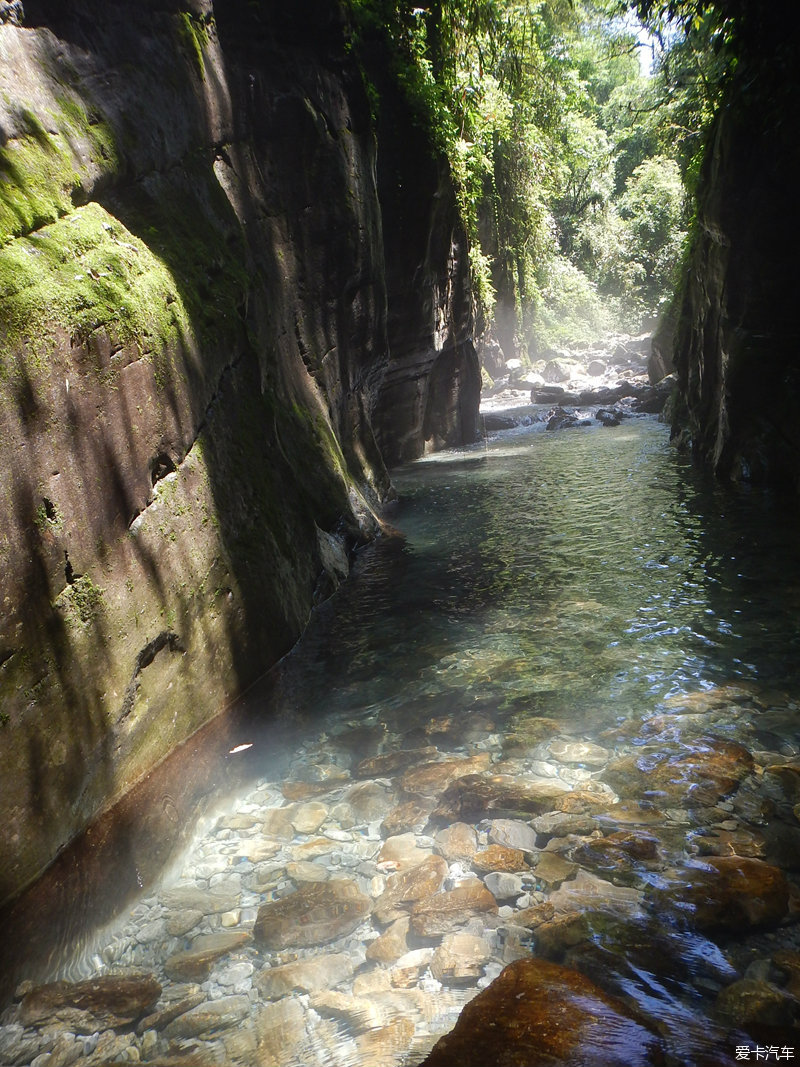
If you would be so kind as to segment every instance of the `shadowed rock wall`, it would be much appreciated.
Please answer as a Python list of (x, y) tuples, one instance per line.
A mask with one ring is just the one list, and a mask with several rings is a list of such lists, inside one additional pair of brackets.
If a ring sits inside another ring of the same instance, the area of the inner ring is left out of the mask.
[[(389, 356), (386, 278), (374, 132), (360, 75), (345, 58), (345, 24), (336, 2), (301, 0), (291, 5), (179, 0), (121, 3), (27, 0), (25, 23), (0, 25), (0, 495), (2, 499), (0, 657), (0, 819), (5, 830), (0, 902), (35, 876), (76, 832), (285, 652), (299, 635), (313, 602), (346, 574), (348, 548), (377, 531), (376, 510), (390, 485), (374, 433)], [(463, 269), (437, 237), (427, 243), (427, 272), (401, 282), (406, 291), (441, 280), (466, 293)], [(437, 363), (439, 351), (429, 361), (438, 410), (459, 409), (460, 359)], [(408, 409), (393, 427), (398, 436), (454, 443), (453, 427), (422, 426), (429, 407)], [(419, 299), (440, 306), (451, 298), (438, 290)], [(392, 436), (380, 431), (390, 457)]]
[(376, 402), (374, 425), (381, 450), (390, 466), (414, 460), (427, 452), (473, 441), (478, 438), (478, 411), (481, 383), (479, 361), (473, 345), (473, 303), (469, 280), (468, 244), (447, 169), (435, 151), (424, 119), (398, 94), (390, 78), (391, 56), (382, 54), (380, 40), (373, 40), (373, 62), (368, 73), (378, 93), (378, 192), (382, 210), (387, 283), (389, 360)]
[(736, 2), (738, 64), (713, 128), (700, 179), (697, 226), (677, 314), (673, 341), (665, 330), (664, 340), (672, 343), (679, 379), (680, 397), (674, 434), (689, 442), (696, 456), (709, 461), (720, 476), (745, 481), (783, 483), (799, 488), (800, 433), (796, 410), (800, 384), (797, 313), (797, 243), (800, 231), (796, 189), (800, 155), (794, 119), (800, 110), (800, 87), (796, 72), (798, 33), (795, 19), (787, 22), (772, 4)]

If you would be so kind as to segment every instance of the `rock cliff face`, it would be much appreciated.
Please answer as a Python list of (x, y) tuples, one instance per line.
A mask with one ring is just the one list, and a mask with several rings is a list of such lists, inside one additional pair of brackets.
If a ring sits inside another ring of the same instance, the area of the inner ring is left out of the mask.
[(481, 382), (479, 361), (473, 343), (473, 315), (471, 293), (463, 280), (469, 275), (467, 239), (457, 210), (453, 188), (441, 161), (436, 159), (420, 121), (398, 97), (387, 77), (388, 58), (384, 67), (377, 65), (369, 72), (381, 96), (378, 117), (378, 192), (382, 208), (387, 281), (389, 364), (378, 394), (374, 423), (381, 450), (390, 465), (411, 461), (430, 451), (472, 441), (478, 438), (478, 411)]
[[(377, 532), (376, 510), (390, 487), (385, 464), (470, 437), (477, 415), (477, 367), (469, 339), (470, 303), (463, 242), (449, 185), (426, 153), (414, 198), (402, 207), (414, 220), (412, 246), (402, 246), (404, 219), (378, 175), (380, 154), (361, 77), (346, 58), (344, 18), (335, 0), (249, 4), (242, 0), (155, 0), (131, 2), (27, 0), (24, 21), (0, 24), (0, 491), (2, 495), (0, 659), (0, 818), (5, 829), (0, 901), (34, 877), (66, 841), (287, 650), (300, 633), (315, 598), (347, 573), (347, 548)], [(384, 229), (394, 245), (392, 260), (384, 256)]]
[(798, 28), (785, 22), (772, 4), (736, 4), (739, 62), (714, 125), (701, 176), (697, 228), (679, 305), (673, 343), (681, 397), (674, 432), (689, 440), (696, 455), (710, 462), (720, 476), (746, 481), (784, 483), (799, 488), (798, 463), (800, 440), (796, 408), (800, 379), (796, 301), (798, 218), (796, 188), (800, 153), (793, 118), (800, 108), (800, 89), (795, 72)]

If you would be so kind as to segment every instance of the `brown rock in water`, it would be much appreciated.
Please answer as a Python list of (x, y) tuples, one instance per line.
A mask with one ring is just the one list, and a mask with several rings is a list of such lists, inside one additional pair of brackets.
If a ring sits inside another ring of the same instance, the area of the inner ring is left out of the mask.
[(495, 872), (518, 872), (528, 868), (524, 853), (521, 849), (492, 843), (488, 848), (474, 855), (472, 862), (473, 868), (482, 873)]
[(603, 775), (604, 780), (623, 797), (652, 796), (660, 803), (669, 807), (682, 806), (694, 807), (711, 806), (735, 791), (742, 779), (753, 770), (754, 762), (752, 756), (745, 747), (734, 742), (711, 737), (700, 737), (685, 743), (666, 744), (636, 756), (626, 756), (609, 765)]
[(438, 805), (432, 814), (432, 818), (449, 821), (464, 820), (473, 820), (494, 812), (539, 814), (553, 809), (554, 803), (569, 788), (557, 779), (540, 780), (532, 782), (521, 781), (517, 778), (507, 775), (486, 776), (471, 774), (459, 778), (450, 784), (443, 794)]
[(292, 819), (297, 805), (291, 804), (284, 807), (266, 809), (264, 813), (263, 832), (268, 837), (291, 838), (296, 834), (292, 825)]
[(536, 832), (529, 823), (520, 820), (504, 819), (494, 819), (488, 825), (488, 837), (491, 844), (517, 850), (530, 854), (538, 854)]
[(290, 947), (306, 947), (328, 943), (353, 931), (370, 911), (370, 899), (360, 892), (356, 882), (350, 879), (337, 879), (332, 881), (305, 884), (290, 896), (264, 904), (259, 909), (252, 935), (259, 945), (277, 951)]
[(300, 804), (294, 812), (291, 820), (292, 826), (297, 833), (309, 835), (316, 832), (328, 816), (328, 808), (323, 804), (317, 801), (313, 801), (308, 803)]
[(386, 889), (375, 903), (374, 916), (379, 923), (387, 923), (399, 918), (408, 913), (407, 906), (438, 893), (448, 872), (447, 862), (441, 856), (430, 856), (420, 864), (391, 876), (388, 880)]
[(293, 993), (311, 993), (338, 985), (353, 976), (353, 962), (346, 953), (328, 953), (273, 967), (264, 967), (256, 977), (256, 985), (263, 998), (269, 1000), (276, 1000)]
[[(591, 936), (591, 928), (586, 913), (575, 912), (567, 915), (561, 915), (536, 925), (535, 930), (535, 941), (537, 954), (550, 960), (560, 960), (568, 949), (588, 940)], [(519, 921), (516, 915), (514, 921)]]
[(780, 869), (756, 859), (734, 856), (717, 857), (713, 856), (674, 872), (673, 884), (654, 893), (655, 901), (679, 909), (682, 915), (691, 914), (695, 928), (703, 931), (724, 930), (740, 931), (776, 925), (786, 917), (789, 907), (790, 891), (788, 882)]
[(392, 836), (411, 830), (422, 830), (428, 822), (432, 808), (432, 803), (412, 800), (401, 804), (388, 813), (381, 824), (381, 832), (387, 836)]
[(206, 935), (196, 938), (190, 949), (175, 954), (167, 959), (164, 966), (165, 972), (173, 981), (203, 981), (208, 975), (214, 962), (234, 949), (250, 941), (252, 936), (246, 931), (230, 931)]
[(608, 750), (591, 742), (581, 741), (569, 741), (562, 739), (554, 739), (549, 746), (550, 755), (558, 762), (593, 767), (600, 767), (605, 765), (608, 761), (610, 754)]
[(505, 738), (503, 742), (503, 751), (505, 755), (524, 754), (559, 732), (560, 726), (558, 722), (549, 718), (531, 718), (519, 722)]
[(409, 950), (408, 939), (410, 919), (407, 915), (394, 921), (381, 936), (369, 943), (366, 949), (366, 958), (371, 961), (382, 962), (394, 962)]
[(419, 748), (401, 749), (365, 759), (360, 762), (354, 772), (354, 777), (365, 778), (387, 777), (414, 764), (426, 763), (435, 759), (439, 752), (433, 745)]
[(390, 869), (390, 865), (401, 871), (417, 866), (432, 854), (430, 850), (418, 847), (416, 835), (411, 832), (388, 838), (383, 844), (377, 856), (377, 863), (385, 865), (382, 869)]
[(775, 1027), (791, 1027), (798, 1013), (798, 1004), (793, 996), (764, 980), (744, 979), (733, 983), (721, 991), (717, 999), (716, 1008), (721, 1016), (740, 1027), (752, 1028), (754, 1032)]
[(691, 835), (690, 841), (700, 856), (712, 855), (721, 856), (732, 855), (753, 858), (765, 859), (769, 847), (764, 835), (760, 832), (742, 828), (732, 831), (713, 827)]
[(212, 1001), (206, 1001), (174, 1019), (165, 1029), (165, 1036), (174, 1039), (189, 1038), (230, 1028), (238, 1024), (250, 1013), (252, 1005), (248, 997), (241, 995), (228, 995)]
[(555, 799), (552, 810), (560, 813), (578, 815), (586, 815), (596, 812), (609, 811), (616, 813), (618, 809), (618, 805), (611, 805), (609, 798), (606, 794), (584, 790), (572, 790)]
[(542, 852), (537, 862), (535, 872), (536, 880), (543, 883), (552, 888), (557, 888), (565, 881), (573, 877), (578, 869), (576, 864), (566, 860), (555, 852)]
[(785, 987), (796, 999), (800, 1000), (800, 953), (786, 948), (773, 953), (772, 961), (779, 970), (786, 976)]
[(293, 1062), (303, 1062), (306, 1043), (306, 1028), (307, 1012), (297, 997), (286, 997), (259, 1010), (253, 1008), (258, 1046), (258, 1058), (256, 1062), (263, 1067), (276, 1067)]
[(401, 988), (410, 988), (415, 987), (430, 963), (433, 956), (433, 949), (429, 947), (420, 949), (414, 949), (407, 952), (397, 960), (395, 965), (390, 969), (390, 980), (392, 987)]
[(665, 1060), (658, 1036), (630, 1016), (626, 1007), (578, 972), (540, 959), (521, 959), (509, 965), (492, 983), (463, 1009), (453, 1032), (441, 1038), (420, 1067), (579, 1067), (661, 1067)]
[(140, 1034), (149, 1029), (159, 1031), (163, 1029), (178, 1016), (198, 1006), (206, 1000), (206, 993), (199, 991), (190, 994), (141, 1019), (136, 1028)]
[[(19, 1009), (19, 1020), (25, 1026), (57, 1020), (73, 1027), (73, 1015), (78, 1023), (83, 1015), (90, 1016), (96, 1023), (95, 1029), (121, 1026), (133, 1022), (152, 1008), (161, 995), (162, 987), (152, 974), (137, 974), (122, 976), (111, 975), (73, 983), (61, 981), (32, 988), (22, 999)], [(81, 1027), (80, 1032), (87, 1032)]]
[(577, 847), (572, 854), (576, 863), (612, 878), (616, 881), (631, 881), (638, 877), (639, 863), (657, 859), (657, 838), (640, 832), (616, 831), (603, 838), (594, 838)]
[(514, 924), (528, 929), (534, 929), (553, 919), (555, 912), (554, 906), (550, 902), (546, 902), (515, 912), (513, 918)]
[(370, 822), (382, 817), (395, 805), (396, 799), (393, 793), (384, 786), (376, 782), (369, 781), (356, 784), (346, 792), (343, 799), (349, 804), (357, 822)]
[(331, 792), (348, 780), (348, 776), (344, 776), (340, 779), (330, 779), (320, 782), (312, 782), (298, 781), (286, 782), (281, 785), (281, 792), (285, 798), (291, 802), (302, 802)]
[(407, 794), (430, 798), (437, 798), (455, 779), (484, 770), (490, 765), (491, 758), (489, 753), (479, 753), (478, 755), (462, 759), (457, 759), (425, 764), (407, 772), (400, 781), (400, 788)]
[(491, 957), (491, 947), (484, 938), (473, 934), (459, 932), (446, 935), (434, 953), (430, 966), (433, 977), (444, 984), (452, 986), (473, 985), (481, 975), (484, 967)]
[(414, 1035), (414, 1022), (408, 1018), (399, 1017), (393, 1019), (385, 1025), (356, 1036), (355, 1043), (357, 1050), (357, 1062), (365, 1064), (387, 1065), (396, 1062), (397, 1056), (408, 1048)]
[(474, 827), (466, 823), (457, 822), (442, 829), (435, 835), (434, 844), (435, 850), (449, 862), (464, 860), (470, 861), (477, 853), (477, 835)]
[(481, 881), (475, 879), (458, 886), (449, 892), (441, 893), (420, 900), (413, 906), (411, 914), (411, 928), (414, 933), (423, 937), (436, 937), (450, 932), (467, 922), (470, 918), (480, 915), (497, 913), (498, 909), (497, 902), (492, 894)]

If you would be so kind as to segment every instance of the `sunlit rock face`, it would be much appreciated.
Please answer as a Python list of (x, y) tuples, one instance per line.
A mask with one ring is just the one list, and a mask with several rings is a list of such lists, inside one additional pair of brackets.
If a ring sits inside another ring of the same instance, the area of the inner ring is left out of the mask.
[[(789, 26), (771, 4), (740, 4), (735, 47), (741, 59), (728, 85), (711, 136), (700, 178), (696, 235), (684, 279), (673, 343), (682, 400), (674, 428), (720, 476), (745, 481), (783, 483), (798, 488), (797, 457), (800, 445), (796, 407), (800, 381), (797, 359), (797, 240), (800, 235), (796, 189), (800, 150), (792, 122), (800, 107), (800, 87), (793, 72), (797, 47), (797, 26)], [(662, 333), (669, 342), (670, 324)]]
[[(451, 190), (444, 179), (429, 190), (424, 226), (431, 226), (422, 276), (392, 263), (390, 288), (431, 304), (436, 342), (419, 380), (436, 404), (406, 406), (387, 429), (383, 388), (390, 362), (384, 230), (388, 201), (378, 196), (376, 139), (362, 77), (346, 55), (346, 30), (338, 4), (324, 0), (293, 3), (119, 3), (28, 0), (24, 21), (0, 23), (0, 485), (4, 518), (0, 549), (0, 683), (3, 695), (0, 737), (1, 818), (6, 831), (0, 902), (29, 881), (96, 812), (123, 793), (293, 644), (315, 599), (342, 580), (351, 544), (375, 534), (377, 510), (390, 485), (375, 429), (391, 461), (393, 439), (455, 444), (470, 391), (469, 305)], [(458, 330), (449, 326), (459, 293)]]

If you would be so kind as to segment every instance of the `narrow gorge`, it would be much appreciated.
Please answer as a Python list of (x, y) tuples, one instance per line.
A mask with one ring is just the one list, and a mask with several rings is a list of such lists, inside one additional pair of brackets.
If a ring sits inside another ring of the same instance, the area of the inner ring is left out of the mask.
[(174, 1067), (380, 1067), (528, 1065), (533, 1050), (554, 1067), (717, 1067), (771, 1048), (800, 1053), (800, 676), (796, 348), (798, 28), (772, 4), (751, 0), (430, 0), (3, 0), (0, 4), (0, 837), (0, 1066), (57, 1067), (143, 1062)]

